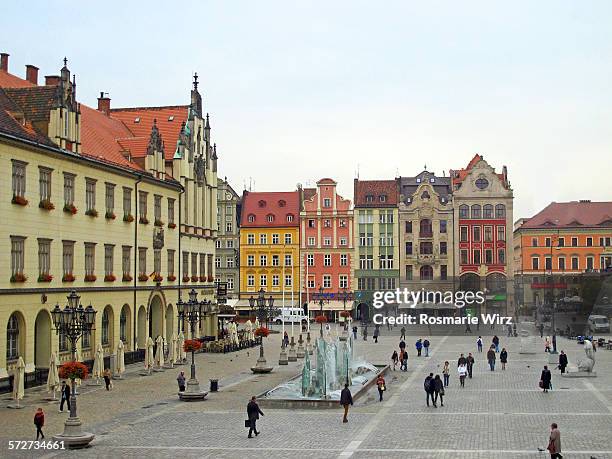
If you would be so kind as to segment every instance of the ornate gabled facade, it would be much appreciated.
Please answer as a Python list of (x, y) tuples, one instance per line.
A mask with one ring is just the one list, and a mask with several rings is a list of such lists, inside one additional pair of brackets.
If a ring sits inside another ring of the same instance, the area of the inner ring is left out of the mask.
[(484, 160), (483, 156), (476, 154), (465, 169), (451, 170), (453, 193), (455, 254), (454, 252), (455, 271), (458, 277), (459, 290), (468, 291), (485, 291), (486, 303), (473, 312), (498, 312), (504, 315), (514, 315), (515, 311), (513, 273), (514, 275), (511, 239), (513, 228), (513, 192), (508, 180), (506, 166), (500, 174)]
[(239, 259), (240, 237), (239, 229), (241, 206), (241, 198), (233, 189), (226, 179), (218, 179), (217, 194), (217, 220), (218, 236), (216, 240), (215, 267), (216, 265), (216, 280), (227, 283), (227, 291), (228, 299), (237, 300), (239, 291)]
[(399, 225), (401, 258), (400, 269), (400, 287), (413, 291), (423, 288), (432, 291), (453, 291), (453, 216), (451, 179), (447, 177), (440, 177), (431, 172), (425, 170), (415, 177), (401, 177), (397, 179), (399, 188)]

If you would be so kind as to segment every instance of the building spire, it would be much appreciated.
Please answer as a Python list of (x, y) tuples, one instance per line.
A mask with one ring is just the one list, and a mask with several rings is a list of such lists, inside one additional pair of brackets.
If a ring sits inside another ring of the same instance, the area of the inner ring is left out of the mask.
[(199, 90), (198, 89), (198, 76), (196, 71), (193, 76), (193, 86), (195, 91)]

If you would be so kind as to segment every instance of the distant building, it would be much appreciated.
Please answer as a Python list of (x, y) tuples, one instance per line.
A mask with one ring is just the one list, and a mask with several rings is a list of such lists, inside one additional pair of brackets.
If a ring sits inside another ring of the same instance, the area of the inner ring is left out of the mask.
[(219, 178), (217, 184), (217, 218), (218, 238), (216, 239), (215, 262), (216, 281), (227, 283), (228, 296), (228, 300), (237, 300), (239, 289), (239, 249), (240, 245), (239, 230), (241, 202), (241, 197), (234, 190), (227, 181)]

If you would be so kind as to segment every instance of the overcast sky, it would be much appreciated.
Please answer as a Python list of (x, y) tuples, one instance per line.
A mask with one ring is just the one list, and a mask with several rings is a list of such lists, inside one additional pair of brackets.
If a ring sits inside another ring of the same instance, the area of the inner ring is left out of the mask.
[(76, 77), (80, 101), (94, 107), (99, 91), (109, 91), (113, 107), (188, 104), (192, 73), (197, 70), (220, 158), (218, 175), (225, 176), (239, 193), (252, 177), (255, 190), (290, 190), (298, 183), (313, 185), (322, 176), (338, 180), (340, 193), (352, 198), (352, 181), (358, 169), (361, 179), (416, 175), (424, 168), (438, 173), (465, 166), (476, 151), (499, 170), (506, 164), (515, 194), (515, 218), (532, 215), (551, 201), (587, 199), (612, 201), (612, 1), (384, 1), (283, 1), (116, 2), (34, 1), (3, 4), (0, 51), (11, 53), (10, 71), (24, 76), (24, 64), (38, 65), (42, 76), (58, 72), (65, 54)]

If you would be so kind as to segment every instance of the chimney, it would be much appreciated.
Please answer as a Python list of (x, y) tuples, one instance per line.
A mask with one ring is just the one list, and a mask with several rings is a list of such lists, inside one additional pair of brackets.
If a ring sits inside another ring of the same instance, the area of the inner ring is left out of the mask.
[(33, 65), (26, 65), (26, 80), (35, 85), (38, 85), (38, 67), (37, 67)]
[(0, 53), (0, 70), (5, 70), (3, 71), (8, 72), (9, 53)]
[(59, 85), (60, 81), (60, 77), (56, 75), (47, 75), (49, 76), (45, 76), (45, 85), (48, 86), (55, 86)]
[(108, 96), (108, 93), (100, 92), (100, 97), (96, 100), (98, 100), (98, 105), (97, 110), (103, 112), (106, 116), (110, 116), (110, 103), (111, 99), (108, 97), (105, 97), (105, 93)]

